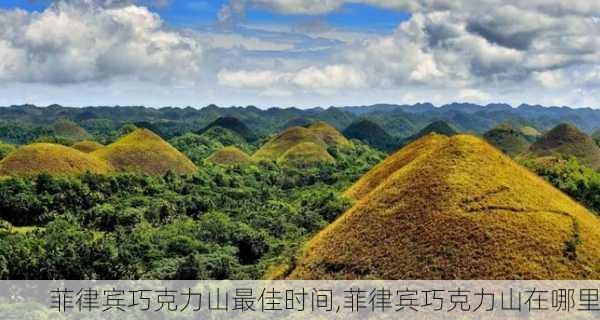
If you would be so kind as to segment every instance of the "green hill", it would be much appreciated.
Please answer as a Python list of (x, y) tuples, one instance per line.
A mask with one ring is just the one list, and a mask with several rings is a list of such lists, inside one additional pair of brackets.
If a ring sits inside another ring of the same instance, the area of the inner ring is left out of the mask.
[(530, 151), (536, 156), (559, 156), (564, 158), (575, 157), (583, 164), (596, 169), (600, 169), (600, 149), (591, 137), (580, 131), (574, 126), (567, 124), (560, 124), (542, 136), (531, 146)]
[(252, 163), (250, 156), (241, 150), (235, 147), (230, 146), (221, 149), (215, 152), (206, 159), (206, 162), (224, 166), (243, 165), (247, 165)]
[(85, 173), (86, 171), (103, 174), (112, 171), (111, 165), (93, 156), (63, 145), (43, 143), (36, 143), (24, 146), (11, 153), (0, 162), (0, 176), (4, 175), (21, 176), (31, 176), (43, 173), (47, 173), (55, 175), (75, 175)]
[(458, 130), (457, 130), (451, 125), (444, 121), (435, 121), (423, 128), (417, 133), (409, 137), (404, 140), (404, 145), (408, 144), (432, 133), (439, 134), (447, 136), (453, 136), (458, 134)]
[(117, 170), (138, 172), (150, 175), (162, 175), (169, 171), (182, 175), (195, 173), (197, 170), (196, 166), (184, 155), (157, 135), (146, 129), (137, 129), (113, 143), (91, 154), (107, 161)]
[(373, 147), (383, 151), (390, 151), (396, 148), (398, 144), (397, 139), (388, 134), (384, 129), (374, 122), (369, 120), (359, 120), (361, 121), (354, 122), (343, 131), (344, 136), (351, 139), (356, 139), (368, 144)]
[(256, 137), (252, 130), (246, 126), (243, 122), (238, 119), (234, 117), (220, 117), (205, 127), (197, 133), (201, 135), (212, 128), (218, 127), (230, 130), (236, 133), (242, 137), (247, 141), (252, 141), (256, 140)]
[(88, 140), (84, 140), (76, 143), (71, 146), (72, 148), (76, 149), (85, 153), (90, 153), (104, 147), (105, 146), (97, 142)]
[(66, 119), (62, 119), (55, 122), (52, 126), (53, 133), (58, 137), (61, 137), (76, 140), (82, 140), (90, 137), (89, 133), (84, 129), (74, 122)]
[(525, 153), (528, 151), (531, 144), (525, 135), (520, 130), (516, 130), (508, 126), (502, 126), (490, 130), (484, 134), (484, 138), (491, 144), (496, 147), (509, 156), (514, 156)]
[(394, 154), (358, 181), (347, 193), (358, 200), (355, 205), (306, 244), (298, 260), (279, 276), (291, 279), (514, 279), (597, 279), (600, 275), (600, 222), (597, 217), (533, 173), (519, 165), (479, 138), (466, 135), (457, 135), (453, 137), (427, 136)]
[(600, 144), (600, 129), (598, 129), (592, 134), (592, 138), (599, 144)]

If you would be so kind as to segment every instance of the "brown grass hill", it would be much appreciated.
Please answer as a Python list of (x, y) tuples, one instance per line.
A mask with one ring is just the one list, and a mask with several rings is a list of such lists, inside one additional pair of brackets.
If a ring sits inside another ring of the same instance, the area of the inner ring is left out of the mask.
[(72, 121), (64, 119), (55, 121), (52, 126), (53, 131), (56, 136), (61, 137), (67, 138), (75, 140), (82, 140), (90, 137), (90, 134), (76, 123)]
[(90, 153), (104, 147), (105, 146), (97, 142), (88, 140), (84, 140), (76, 143), (71, 146), (72, 148), (76, 149), (85, 153)]
[(118, 171), (129, 171), (142, 173), (150, 175), (163, 175), (169, 171), (181, 175), (192, 174), (197, 171), (197, 167), (184, 155), (157, 135), (146, 129), (136, 129), (136, 130), (121, 138), (115, 142), (99, 150), (93, 152), (91, 154), (107, 161)]
[(466, 135), (448, 137), (429, 135), (394, 154), (359, 180), (353, 188), (358, 202), (353, 207), (307, 243), (296, 263), (277, 277), (295, 279), (598, 279), (600, 275), (600, 219), (534, 174), (516, 163), (481, 139)]
[(334, 127), (324, 122), (318, 122), (309, 126), (308, 129), (312, 131), (312, 132), (329, 146), (331, 147), (344, 146), (350, 146), (350, 141)]
[(253, 154), (252, 158), (256, 161), (277, 161), (286, 151), (299, 144), (309, 142), (325, 147), (327, 146), (324, 141), (311, 130), (303, 127), (290, 127), (271, 139)]
[(0, 162), (0, 175), (19, 176), (31, 176), (43, 173), (47, 173), (55, 175), (63, 175), (67, 176), (81, 174), (87, 171), (102, 174), (107, 173), (111, 171), (111, 166), (106, 162), (91, 155), (63, 145), (44, 143), (37, 143), (24, 146), (11, 153)]
[(583, 164), (595, 169), (600, 169), (600, 149), (590, 136), (580, 131), (574, 126), (567, 124), (560, 124), (545, 134), (536, 142), (531, 146), (530, 151), (536, 156), (548, 156), (575, 157)]
[(250, 156), (241, 150), (236, 147), (229, 146), (231, 147), (225, 147), (215, 152), (209, 156), (206, 160), (206, 162), (210, 163), (224, 166), (245, 165), (251, 164), (252, 160)]
[(523, 133), (519, 130), (517, 130), (509, 126), (500, 126), (490, 130), (484, 134), (484, 138), (491, 144), (499, 149), (503, 152), (511, 157), (528, 152), (531, 145), (531, 143)]
[(294, 167), (309, 167), (318, 164), (335, 162), (335, 160), (322, 145), (309, 142), (305, 142), (296, 145), (285, 152), (277, 161), (279, 164)]

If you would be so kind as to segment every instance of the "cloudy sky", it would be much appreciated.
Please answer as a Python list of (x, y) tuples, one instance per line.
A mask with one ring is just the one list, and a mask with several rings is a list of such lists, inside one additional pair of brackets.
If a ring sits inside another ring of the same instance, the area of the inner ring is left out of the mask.
[(424, 0), (418, 1), (396, 0), (135, 0), (0, 0), (0, 105), (31, 103), (46, 105), (54, 103), (73, 106), (97, 105), (202, 106), (212, 103), (221, 105), (294, 106), (303, 107), (316, 106), (430, 102), (440, 104), (456, 101), (483, 103), (497, 102), (600, 107), (600, 1), (580, 0)]

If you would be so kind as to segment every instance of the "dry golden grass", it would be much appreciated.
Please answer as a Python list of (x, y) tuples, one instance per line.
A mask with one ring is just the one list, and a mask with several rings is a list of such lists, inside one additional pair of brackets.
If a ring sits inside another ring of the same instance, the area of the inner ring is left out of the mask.
[(224, 166), (243, 165), (247, 165), (252, 163), (252, 160), (249, 155), (244, 152), (236, 147), (230, 146), (221, 149), (215, 152), (206, 159), (206, 162)]
[(191, 174), (197, 171), (197, 167), (184, 155), (161, 138), (149, 130), (145, 129), (137, 129), (113, 143), (99, 150), (93, 152), (91, 154), (107, 161), (118, 171), (129, 171), (138, 172), (150, 175), (162, 175), (169, 171), (182, 175)]
[(72, 145), (72, 148), (76, 149), (85, 153), (90, 153), (94, 151), (98, 150), (104, 147), (105, 146), (97, 142), (88, 140), (83, 140), (85, 141), (78, 142)]
[(111, 166), (104, 161), (95, 157), (72, 148), (56, 144), (41, 143), (37, 143), (22, 147), (11, 153), (4, 159), (0, 163), (0, 175), (27, 176), (37, 175), (44, 172), (55, 175), (75, 175), (83, 173), (87, 171), (97, 173), (107, 173), (111, 170)]
[[(296, 146), (307, 143), (321, 147), (318, 151), (315, 147), (307, 144), (305, 148), (307, 152), (314, 152), (306, 155), (307, 160), (303, 163), (314, 163), (310, 158), (318, 159), (318, 162), (323, 160), (330, 161), (329, 158), (333, 159), (327, 150), (327, 147), (347, 147), (351, 146), (351, 142), (332, 126), (324, 122), (320, 122), (314, 124), (307, 128), (295, 126), (288, 128), (264, 144), (260, 149), (256, 151), (252, 157), (253, 161), (276, 161), (281, 162), (282, 156)], [(296, 149), (292, 154), (294, 161), (299, 160), (301, 149)], [(323, 149), (327, 155), (321, 154)]]
[(311, 142), (325, 147), (326, 145), (323, 141), (310, 130), (302, 127), (290, 127), (273, 138), (266, 143), (252, 155), (253, 160), (258, 161), (264, 160), (269, 161), (275, 161), (280, 158), (283, 154), (291, 148), (299, 144), (306, 142)]
[(586, 165), (595, 169), (600, 169), (600, 149), (594, 140), (588, 135), (580, 131), (574, 126), (566, 124), (561, 124), (551, 130), (545, 134), (535, 143), (531, 147), (531, 152), (536, 156), (549, 156), (576, 157), (581, 163)]
[[(297, 264), (278, 276), (293, 279), (580, 279), (600, 279), (600, 222), (597, 217), (537, 176), (514, 162), (481, 139), (466, 135), (459, 135), (451, 138), (432, 136), (425, 137), (393, 155), (373, 170), (380, 174), (369, 173), (351, 189), (358, 200), (355, 206), (307, 243)], [(376, 179), (372, 183), (363, 179)], [(370, 186), (370, 191), (363, 186)]]
[(324, 122), (318, 122), (309, 126), (308, 129), (310, 130), (318, 137), (329, 146), (345, 146), (350, 145), (350, 141), (341, 134), (337, 129), (330, 125)]
[(448, 140), (447, 136), (435, 134), (430, 134), (403, 148), (392, 156), (387, 158), (368, 172), (345, 192), (344, 196), (357, 200), (361, 199), (387, 180), (393, 173), (401, 169), (405, 166), (414, 162), (418, 158), (428, 157), (431, 152), (436, 150), (440, 145)]
[(322, 163), (332, 163), (336, 161), (327, 151), (323, 146), (310, 142), (305, 142), (296, 145), (285, 152), (277, 161), (280, 164), (295, 167), (304, 167)]

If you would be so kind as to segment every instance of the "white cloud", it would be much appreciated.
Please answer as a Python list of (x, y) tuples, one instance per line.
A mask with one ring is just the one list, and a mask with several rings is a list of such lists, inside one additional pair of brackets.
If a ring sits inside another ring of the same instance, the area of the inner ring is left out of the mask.
[(218, 80), (220, 85), (233, 88), (242, 89), (256, 89), (262, 91), (262, 94), (272, 95), (271, 93), (278, 95), (284, 91), (287, 97), (290, 89), (306, 90), (323, 94), (331, 94), (342, 89), (353, 89), (364, 88), (366, 85), (366, 80), (363, 74), (349, 66), (341, 65), (329, 65), (322, 67), (311, 67), (289, 72), (280, 72), (269, 70), (257, 70), (253, 71), (241, 70), (221, 70), (218, 74)]
[(62, 1), (54, 4), (41, 13), (29, 13), (20, 10), (0, 11), (0, 62), (0, 79), (25, 82), (67, 83), (108, 79), (120, 77), (132, 78), (144, 81), (193, 82), (200, 71), (203, 50), (197, 41), (178, 32), (165, 30), (159, 16), (146, 8), (132, 5), (105, 8), (86, 1), (78, 4)]
[(490, 102), (491, 98), (491, 96), (487, 93), (477, 89), (462, 89), (459, 93), (458, 98), (460, 101), (478, 103), (485, 103)]
[(553, 89), (560, 88), (566, 85), (568, 83), (564, 77), (563, 73), (559, 70), (560, 71), (548, 71), (536, 72), (538, 71), (532, 73), (532, 78), (539, 84), (543, 87)]

